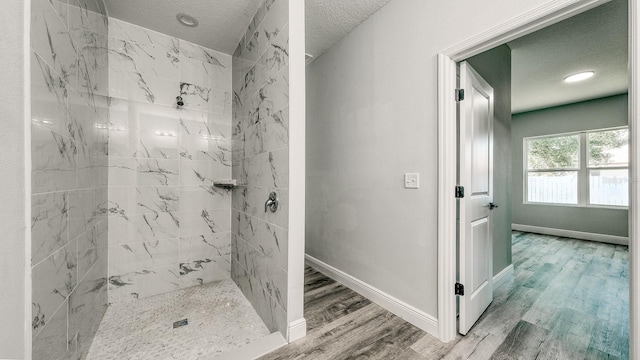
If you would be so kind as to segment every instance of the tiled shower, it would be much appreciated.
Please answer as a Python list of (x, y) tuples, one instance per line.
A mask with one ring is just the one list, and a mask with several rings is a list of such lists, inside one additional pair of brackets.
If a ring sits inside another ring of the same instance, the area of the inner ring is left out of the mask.
[[(85, 359), (107, 308), (115, 306), (140, 306), (140, 301), (176, 290), (232, 279), (270, 331), (287, 334), (288, 279), (289, 85), (289, 0), (264, 0), (233, 54), (227, 54), (108, 17), (103, 0), (31, 0), (32, 96), (32, 255), (33, 359)], [(267, 211), (264, 200), (274, 191), (279, 205), (275, 212)], [(235, 179), (238, 185), (233, 189), (213, 186), (216, 181)]]

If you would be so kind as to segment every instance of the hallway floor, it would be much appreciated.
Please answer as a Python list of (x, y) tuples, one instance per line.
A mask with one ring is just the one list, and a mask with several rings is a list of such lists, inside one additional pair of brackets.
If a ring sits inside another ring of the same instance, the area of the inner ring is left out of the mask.
[[(208, 359), (227, 353), (269, 335), (269, 331), (252, 307), (231, 279), (216, 282), (174, 291), (138, 300), (134, 300), (109, 306), (101, 323), (88, 355), (87, 360), (119, 360), (174, 359), (185, 360)], [(174, 322), (187, 319), (189, 324), (174, 328)]]
[(305, 277), (305, 317), (308, 323), (307, 337), (282, 348), (261, 359), (624, 359), (628, 358), (629, 323), (628, 318), (628, 247), (527, 233), (512, 232), (515, 278), (495, 290), (493, 302), (469, 333), (447, 344), (443, 343), (311, 268), (307, 267)]

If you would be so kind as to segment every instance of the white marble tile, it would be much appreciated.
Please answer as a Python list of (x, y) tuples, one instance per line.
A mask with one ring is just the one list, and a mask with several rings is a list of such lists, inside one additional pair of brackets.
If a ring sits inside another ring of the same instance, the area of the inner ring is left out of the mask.
[(67, 316), (68, 306), (67, 301), (64, 301), (54, 314), (51, 314), (51, 318), (34, 339), (32, 345), (32, 360), (38, 360), (63, 359), (67, 354)]
[(176, 39), (164, 34), (144, 28), (110, 17), (109, 20), (109, 37), (117, 39), (129, 41), (144, 45), (154, 46), (167, 49), (171, 48), (175, 45)]
[(180, 195), (180, 191), (179, 187), (173, 186), (138, 186), (136, 187), (111, 187), (109, 191), (109, 200), (111, 208), (119, 210), (110, 214), (110, 216), (120, 216), (120, 211), (128, 215), (151, 214), (161, 212), (174, 212), (179, 210)]
[(77, 283), (77, 242), (75, 239), (52, 254), (33, 267), (32, 274), (32, 319), (33, 335), (35, 336), (40, 330), (49, 320), (57, 309), (67, 298)]
[(203, 86), (184, 82), (180, 82), (180, 95), (184, 101), (184, 108), (195, 110), (203, 111), (207, 111), (209, 108), (209, 102), (212, 97), (212, 91), (211, 87), (207, 86)]
[(231, 140), (231, 132), (230, 119), (226, 118), (222, 115), (209, 114), (205, 112), (202, 112), (203, 116), (197, 118), (187, 117), (180, 118), (180, 126), (181, 134), (186, 135), (198, 135), (206, 139), (215, 140)]
[(130, 101), (115, 98), (111, 103), (110, 112), (110, 125), (109, 152), (110, 156), (168, 159), (178, 159), (179, 136), (180, 128), (179, 111), (173, 107)]
[(288, 91), (289, 87), (288, 74), (288, 66), (278, 72), (280, 73), (270, 75), (262, 88), (247, 101), (250, 108), (249, 117), (254, 124), (273, 115), (279, 110), (283, 109), (288, 106), (289, 96)]
[(275, 74), (289, 64), (289, 48), (288, 44), (289, 42), (288, 25), (285, 25), (284, 27), (277, 37), (268, 45), (264, 55), (265, 59), (264, 62), (268, 73)]
[(265, 119), (260, 122), (259, 134), (262, 145), (262, 149), (265, 151), (271, 151), (288, 147), (289, 143), (289, 135), (288, 131), (289, 125), (289, 116), (288, 107), (284, 108), (284, 109), (277, 111), (271, 116)]
[[(83, 278), (94, 265), (97, 262), (99, 253), (98, 254), (99, 241), (101, 240), (99, 234), (99, 229), (94, 227), (78, 237), (78, 277), (79, 279)], [(103, 241), (106, 242), (106, 237)]]
[(109, 281), (109, 303), (121, 303), (135, 299), (139, 299), (179, 289), (181, 281), (178, 268), (175, 264), (167, 267), (116, 275), (110, 274)]
[(140, 43), (132, 41), (118, 39), (111, 37), (109, 40), (109, 67), (156, 77), (171, 79), (176, 81), (180, 79), (181, 71), (182, 66), (178, 54), (178, 39), (174, 38), (169, 38), (165, 45), (156, 44)]
[(95, 334), (98, 330), (100, 324), (107, 307), (107, 282), (106, 276), (98, 276), (97, 272), (92, 270), (78, 285), (76, 289), (71, 295), (69, 299), (69, 313), (68, 326), (69, 348), (75, 347), (76, 351), (74, 359), (81, 359), (85, 358)]
[(259, 53), (262, 54), (266, 51), (269, 45), (276, 40), (278, 36), (288, 23), (289, 12), (288, 9), (288, 0), (276, 0), (270, 5), (265, 4), (267, 11), (262, 22), (257, 31), (263, 35), (259, 44)]
[(211, 211), (204, 210), (180, 212), (180, 232), (181, 236), (186, 237), (205, 235), (210, 235), (218, 233), (225, 233), (230, 231), (231, 227), (231, 216), (229, 208)]
[(109, 157), (109, 182), (110, 186), (139, 186), (152, 185), (173, 186), (178, 185), (179, 164), (179, 160), (147, 159), (137, 159), (129, 158)]
[(231, 174), (231, 164), (225, 164), (213, 161), (199, 161), (182, 159), (180, 162), (180, 181), (182, 186), (211, 186), (214, 179), (228, 179)]
[(230, 257), (219, 257), (215, 258), (209, 258), (202, 260), (197, 260), (180, 264), (181, 287), (195, 286), (213, 282), (230, 278)]
[(231, 56), (214, 50), (205, 48), (195, 44), (185, 41), (180, 41), (180, 55), (193, 59), (204, 62), (214, 65), (229, 69), (231, 68)]
[(231, 248), (231, 235), (229, 231), (224, 233), (220, 233), (201, 235), (197, 236), (183, 237), (180, 240), (180, 263), (186, 263), (201, 260), (217, 258), (227, 258), (230, 262)]
[(32, 124), (36, 125), (40, 128), (45, 128), (56, 132), (59, 134), (64, 134), (68, 127), (68, 120), (66, 111), (66, 107), (69, 90), (68, 86), (39, 56), (32, 52), (31, 55), (31, 100)]
[(149, 75), (134, 71), (127, 71), (119, 69), (110, 68), (109, 73), (109, 93), (112, 97), (169, 106), (175, 106), (176, 102), (176, 98), (180, 93), (180, 89), (178, 81)]
[(48, 193), (32, 195), (31, 206), (31, 239), (32, 243), (31, 248), (32, 265), (35, 265), (55, 251), (66, 244), (69, 240), (67, 229), (68, 225), (68, 212), (69, 208), (68, 197), (65, 192), (57, 192), (53, 193)]
[(68, 191), (68, 218), (69, 224), (68, 228), (69, 234), (69, 238), (73, 239), (82, 234), (92, 229), (97, 221), (97, 208), (94, 196), (94, 189), (88, 188), (86, 189)]
[(72, 87), (76, 88), (78, 81), (78, 69), (77, 64), (78, 58), (76, 50), (76, 46), (69, 33), (63, 19), (60, 18), (54, 8), (48, 0), (34, 0), (31, 4), (31, 47), (64, 81)]
[(232, 153), (230, 140), (212, 138), (207, 135), (194, 135), (180, 134), (180, 155), (182, 159), (189, 160), (211, 161), (230, 168), (231, 166)]
[(181, 55), (180, 60), (180, 81), (184, 83), (196, 84), (203, 87), (224, 90), (228, 91), (231, 87), (231, 72), (229, 68), (201, 61), (187, 57)]
[(118, 245), (109, 246), (109, 267), (111, 275), (117, 275), (146, 270), (152, 270), (158, 268), (163, 268), (172, 265), (177, 265), (179, 261), (179, 239), (165, 239), (154, 241), (129, 243)]
[(179, 228), (180, 224), (179, 213), (165, 212), (152, 213), (137, 215), (127, 215), (123, 213), (118, 213), (120, 208), (114, 207), (109, 210), (119, 216), (109, 216), (109, 244), (113, 245), (129, 243), (130, 242), (153, 241), (178, 238), (180, 235)]
[(198, 211), (202, 210), (211, 211), (225, 209), (229, 209), (231, 200), (231, 191), (226, 189), (210, 186), (206, 187), (192, 186), (184, 186), (180, 188), (180, 204), (179, 202), (180, 211)]

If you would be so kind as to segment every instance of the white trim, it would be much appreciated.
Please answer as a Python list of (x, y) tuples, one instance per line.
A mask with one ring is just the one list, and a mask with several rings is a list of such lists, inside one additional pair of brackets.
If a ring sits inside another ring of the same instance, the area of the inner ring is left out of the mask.
[(289, 198), (288, 227), (287, 322), (286, 336), (289, 343), (306, 335), (306, 322), (304, 318), (304, 264), (305, 242), (305, 160), (306, 123), (305, 96), (306, 79), (305, 68), (305, 1), (289, 1), (289, 84)]
[(32, 182), (32, 143), (31, 124), (32, 120), (31, 107), (32, 98), (31, 93), (31, 55), (32, 57), (30, 36), (31, 30), (31, 1), (25, 1), (24, 8), (23, 48), (24, 60), (24, 124), (25, 128), (24, 133), (25, 138), (24, 145), (24, 152), (25, 156), (24, 161), (25, 167), (24, 171), (25, 185), (25, 216), (24, 220), (25, 232), (25, 288), (24, 292), (25, 298), (25, 318), (24, 343), (25, 349), (24, 353), (25, 359), (32, 359), (32, 336), (33, 332), (32, 325), (33, 314), (32, 297), (32, 265), (31, 261), (32, 247), (32, 240), (31, 221), (32, 213), (31, 204)]
[(493, 277), (493, 287), (494, 291), (505, 283), (513, 279), (514, 279), (514, 267), (512, 263), (505, 268)]
[(638, 161), (640, 157), (640, 38), (640, 4), (635, 0), (629, 0), (629, 29), (628, 33), (629, 41), (629, 69), (630, 74), (629, 85), (629, 111), (630, 157), (630, 191), (629, 214), (629, 233), (630, 239), (629, 244), (630, 304), (630, 327), (629, 348), (630, 359), (640, 360), (640, 247), (638, 243), (640, 232), (640, 220), (637, 207), (640, 202), (640, 192), (638, 187), (640, 176), (640, 167)]
[[(456, 251), (456, 228), (455, 201), (452, 197), (456, 179), (457, 150), (455, 146), (456, 142), (456, 106), (453, 96), (456, 86), (456, 62), (462, 60), (580, 13), (607, 2), (609, 0), (555, 0), (536, 8), (498, 26), (442, 51), (438, 56), (438, 210), (438, 308), (439, 338), (446, 343), (456, 338), (456, 300), (453, 289), (457, 264)], [(632, 325), (631, 340), (638, 336), (638, 324)], [(631, 1), (634, 11), (629, 12), (634, 19), (638, 8), (635, 1)], [(639, 150), (632, 141), (632, 154), (637, 154), (633, 150)], [(637, 29), (632, 26), (629, 32), (631, 35)], [(640, 85), (630, 82), (630, 88)], [(631, 179), (639, 179), (640, 171), (637, 175)], [(630, 127), (636, 119), (632, 118)], [(636, 186), (638, 180), (632, 180)], [(631, 319), (640, 323), (640, 319)], [(632, 70), (636, 63), (632, 62)], [(632, 285), (631, 292), (636, 289)], [(632, 161), (636, 158), (632, 156)], [(636, 305), (640, 306), (640, 301)], [(634, 39), (638, 39), (630, 35)]]
[(287, 333), (287, 341), (290, 343), (306, 336), (306, 318), (301, 318), (288, 324)]
[(629, 237), (616, 236), (604, 234), (584, 232), (562, 229), (544, 227), (520, 224), (512, 224), (511, 230), (556, 236), (579, 239), (583, 240), (594, 241), (618, 245), (629, 245)]
[(433, 336), (437, 337), (438, 329), (438, 322), (436, 318), (362, 281), (342, 271), (307, 254), (306, 256), (307, 264), (317, 269), (324, 274), (372, 301), (382, 307)]

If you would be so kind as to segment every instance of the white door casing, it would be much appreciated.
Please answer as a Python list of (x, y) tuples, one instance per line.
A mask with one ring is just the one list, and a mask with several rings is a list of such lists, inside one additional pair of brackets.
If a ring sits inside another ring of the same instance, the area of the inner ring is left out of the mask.
[(461, 62), (460, 67), (460, 88), (464, 90), (464, 99), (459, 103), (460, 123), (459, 161), (460, 171), (459, 184), (464, 187), (464, 197), (459, 200), (460, 221), (459, 238), (460, 243), (459, 264), (459, 281), (464, 287), (464, 295), (460, 297), (459, 333), (466, 334), (493, 300), (493, 226), (491, 213), (493, 202), (493, 145), (494, 93), (492, 87), (466, 62)]

